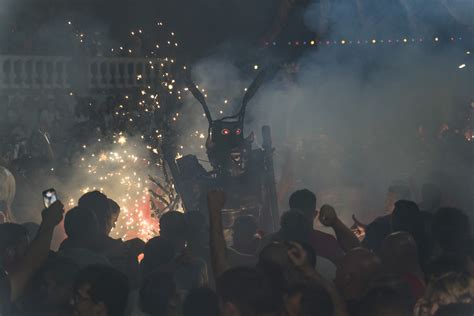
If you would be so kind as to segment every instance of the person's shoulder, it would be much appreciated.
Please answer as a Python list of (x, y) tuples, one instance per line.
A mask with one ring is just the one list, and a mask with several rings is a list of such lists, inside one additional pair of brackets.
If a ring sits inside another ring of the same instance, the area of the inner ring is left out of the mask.
[(391, 214), (387, 214), (387, 215), (377, 217), (374, 221), (375, 222), (383, 223), (390, 222), (391, 220)]
[(390, 226), (391, 222), (391, 215), (389, 214), (387, 215), (381, 216), (374, 219), (368, 226), (368, 228), (373, 227)]
[(90, 265), (98, 264), (102, 265), (111, 266), (111, 262), (107, 258), (106, 256), (100, 254), (85, 248), (69, 248), (65, 249), (59, 250), (58, 257), (70, 259), (75, 262), (78, 266), (83, 267)]

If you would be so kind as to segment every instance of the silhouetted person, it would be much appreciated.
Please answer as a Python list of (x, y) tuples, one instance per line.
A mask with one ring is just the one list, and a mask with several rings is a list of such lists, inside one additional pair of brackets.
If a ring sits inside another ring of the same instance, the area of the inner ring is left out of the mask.
[(147, 276), (140, 289), (140, 295), (139, 302), (140, 310), (150, 316), (178, 316), (178, 311), (180, 310), (181, 300), (176, 285), (173, 273), (171, 273), (156, 271)]
[(217, 295), (213, 290), (209, 288), (204, 287), (194, 289), (189, 292), (184, 302), (183, 307), (183, 316), (220, 316), (219, 303), (219, 299)]
[(383, 265), (385, 271), (392, 274), (400, 278), (409, 285), (413, 299), (419, 299), (423, 294), (425, 290), (424, 281), (424, 276), (421, 270), (418, 257), (418, 249), (415, 241), (409, 233), (403, 232), (395, 232), (384, 239), (381, 256)]
[(411, 197), (410, 189), (404, 185), (394, 185), (389, 187), (385, 202), (385, 209), (386, 215), (377, 218), (365, 227), (365, 237), (362, 242), (362, 245), (378, 254), (381, 250), (383, 240), (392, 232), (391, 216), (393, 211), (394, 211), (396, 202), (400, 200), (409, 200)]
[(98, 265), (92, 265), (80, 271), (75, 281), (74, 288), (74, 305), (75, 315), (82, 316), (123, 316), (127, 305), (129, 290), (129, 283), (126, 276), (120, 272), (110, 267)]
[(338, 267), (336, 272), (335, 285), (341, 295), (347, 303), (350, 312), (357, 308), (359, 303), (359, 300), (365, 296), (370, 287), (372, 281), (376, 279), (380, 273), (381, 269), (381, 261), (375, 254), (364, 248), (357, 248), (350, 251), (346, 254)]

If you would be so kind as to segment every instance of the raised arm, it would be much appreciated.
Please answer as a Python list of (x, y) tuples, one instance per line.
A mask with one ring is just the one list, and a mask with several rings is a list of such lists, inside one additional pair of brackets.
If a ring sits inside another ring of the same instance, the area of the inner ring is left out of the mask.
[(49, 253), (55, 227), (61, 222), (64, 212), (64, 205), (59, 201), (57, 201), (42, 212), (42, 222), (35, 238), (31, 243), (24, 257), (21, 259), (13, 270), (9, 272), (8, 276), (10, 281), (11, 293), (10, 301), (13, 302), (21, 295), (30, 279), (36, 271), (40, 268), (47, 258)]
[(323, 205), (320, 210), (319, 219), (322, 224), (327, 227), (331, 227), (334, 231), (339, 244), (342, 249), (347, 252), (355, 248), (360, 247), (360, 243), (357, 237), (350, 228), (345, 225), (338, 217), (333, 207), (329, 205)]
[(226, 255), (227, 248), (224, 236), (221, 212), (225, 204), (225, 194), (223, 191), (213, 190), (208, 192), (207, 196), (209, 213), (210, 225), (210, 248), (211, 262), (214, 278), (216, 279), (229, 268), (229, 264)]
[(334, 305), (335, 311), (334, 316), (349, 316), (346, 304), (344, 300), (340, 295), (332, 282), (323, 278), (309, 263), (307, 259), (307, 255), (305, 251), (299, 243), (291, 242), (291, 247), (288, 252), (288, 255), (293, 264), (303, 273), (303, 275), (311, 281), (323, 287), (329, 294)]

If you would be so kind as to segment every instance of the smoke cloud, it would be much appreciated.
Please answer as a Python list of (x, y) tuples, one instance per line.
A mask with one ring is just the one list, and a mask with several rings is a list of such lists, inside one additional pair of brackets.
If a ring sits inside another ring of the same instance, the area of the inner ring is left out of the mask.
[[(318, 193), (319, 203), (333, 203), (346, 220), (354, 212), (360, 212), (362, 219), (370, 219), (374, 210), (380, 212), (386, 189), (391, 182), (399, 180), (407, 182), (411, 176), (419, 185), (427, 181), (438, 183), (445, 188), (450, 199), (467, 210), (472, 204), (473, 189), (472, 168), (472, 148), (453, 140), (439, 140), (439, 131), (446, 126), (454, 133), (462, 134), (473, 100), (473, 72), (472, 55), (466, 53), (472, 45), (473, 17), (473, 2), (469, 0), (409, 1), (399, 0), (386, 7), (386, 1), (360, 5), (360, 1), (313, 1), (302, 11), (306, 27), (318, 33), (325, 31), (328, 39), (354, 41), (349, 45), (317, 46), (307, 50), (291, 64), (285, 66), (273, 80), (265, 84), (248, 106), (245, 133), (256, 132), (256, 146), (260, 144), (261, 125), (270, 125), (273, 132), (277, 183), (288, 181), (289, 189), (282, 193), (282, 208), (289, 191), (306, 186)], [(230, 37), (205, 58), (193, 65), (193, 79), (205, 93), (214, 118), (235, 113), (240, 106), (244, 92), (266, 59), (271, 59), (274, 53), (269, 49), (262, 53), (236, 44)], [(129, 25), (140, 26), (142, 10), (137, 5), (132, 18), (123, 13), (108, 21), (103, 17), (117, 15), (104, 5), (97, 15), (90, 15), (90, 10), (70, 9), (42, 22), (33, 34), (38, 35), (38, 41), (53, 43), (52, 49), (58, 51), (64, 43), (76, 42), (75, 33), (82, 30), (88, 36), (97, 35), (104, 47), (122, 44), (111, 35), (130, 33)], [(177, 122), (180, 133), (180, 154), (195, 154), (203, 161), (208, 160), (204, 148), (208, 125), (199, 104), (187, 93), (185, 107)], [(220, 18), (209, 22), (206, 15), (202, 16), (201, 34), (229, 34), (219, 29), (224, 15), (214, 14)], [(11, 25), (17, 1), (0, 1), (1, 23)], [(242, 6), (240, 15), (252, 18), (253, 24), (265, 28), (258, 15), (264, 11), (268, 13), (261, 20), (270, 21), (268, 10), (253, 11)], [(76, 192), (84, 181), (78, 177), (78, 182), (64, 184), (65, 191)], [(194, 47), (211, 41), (194, 36), (192, 22), (185, 24), (195, 39)], [(401, 40), (406, 37), (410, 43), (381, 44), (380, 40)], [(233, 30), (238, 30), (247, 20), (233, 19)], [(378, 43), (357, 45), (355, 41), (376, 39)], [(146, 23), (156, 23), (151, 9), (147, 14)], [(412, 44), (411, 38), (424, 38), (424, 44)], [(73, 31), (66, 28), (68, 19), (73, 21)], [(218, 11), (220, 6), (215, 3), (206, 7)], [(255, 56), (263, 56), (260, 61), (250, 62)], [(111, 196), (121, 188), (111, 188)], [(226, 10), (226, 17), (234, 11)], [(439, 36), (439, 42), (432, 41)], [(243, 60), (247, 65), (242, 69)]]
[[(414, 183), (419, 187), (426, 182), (436, 183), (444, 189), (446, 203), (470, 210), (474, 180), (472, 176), (472, 149), (463, 135), (471, 123), (474, 81), (468, 37), (462, 38), (460, 34), (470, 34), (469, 19), (460, 16), (471, 4), (436, 2), (422, 10), (422, 4), (418, 3), (408, 5), (401, 1), (395, 4), (400, 16), (390, 15), (390, 8), (366, 8), (360, 13), (368, 15), (369, 26), (360, 26), (356, 16), (357, 2), (332, 5), (331, 9), (322, 7), (330, 12), (328, 37), (338, 41), (343, 38), (354, 42), (350, 45), (335, 45), (309, 49), (293, 64), (286, 66), (274, 80), (265, 84), (248, 107), (246, 134), (253, 130), (257, 135), (257, 146), (261, 127), (268, 124), (272, 127), (275, 149), (275, 165), (278, 183), (289, 182), (290, 190), (283, 192), (283, 204), (291, 190), (306, 187), (317, 192), (320, 204), (333, 203), (348, 223), (354, 212), (366, 221), (381, 213), (386, 190), (393, 182)], [(239, 106), (239, 100), (256, 73), (236, 69), (237, 61), (219, 56), (196, 63), (193, 73), (196, 83), (206, 89), (211, 110), (215, 116), (227, 114)], [(190, 98), (186, 107), (187, 117), (194, 117), (182, 127), (188, 132), (208, 130), (198, 103)], [(304, 15), (307, 25), (316, 31), (321, 24), (321, 3), (310, 5)], [(189, 152), (205, 158), (204, 149), (197, 150), (195, 145), (187, 144)], [(404, 43), (403, 38), (411, 34), (418, 41), (421, 36), (426, 44), (411, 43), (411, 37)], [(440, 131), (447, 127), (453, 137), (440, 136)], [(381, 38), (393, 40), (393, 45), (379, 43)], [(435, 34), (450, 34), (457, 38), (454, 42), (445, 36)], [(357, 39), (370, 41), (356, 46)], [(372, 36), (378, 39), (375, 44), (370, 43)], [(222, 104), (226, 98), (230, 104)]]

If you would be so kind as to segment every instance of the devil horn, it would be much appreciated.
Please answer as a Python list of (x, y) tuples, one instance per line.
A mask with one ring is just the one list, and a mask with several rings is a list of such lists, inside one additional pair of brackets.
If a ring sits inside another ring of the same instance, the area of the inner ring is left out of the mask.
[(188, 88), (194, 97), (199, 101), (202, 106), (205, 113), (207, 119), (209, 123), (212, 123), (212, 117), (209, 109), (205, 100), (205, 96), (201, 93), (192, 80), (190, 75), (188, 71), (184, 76), (185, 80), (185, 83)]
[(276, 69), (270, 68), (267, 67), (260, 71), (247, 90), (246, 94), (245, 94), (243, 99), (242, 106), (238, 114), (239, 118), (239, 119), (243, 120), (243, 118), (245, 115), (246, 108), (251, 99), (253, 98), (262, 84), (266, 78), (270, 76), (270, 74), (276, 72)]

